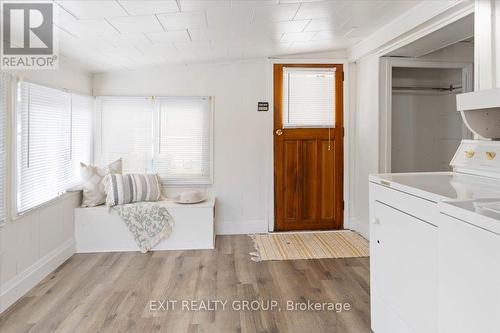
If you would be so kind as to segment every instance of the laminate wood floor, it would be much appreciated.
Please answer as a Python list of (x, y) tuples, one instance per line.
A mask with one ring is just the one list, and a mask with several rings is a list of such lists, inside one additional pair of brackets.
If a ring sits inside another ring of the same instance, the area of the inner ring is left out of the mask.
[[(250, 238), (246, 236), (218, 236), (216, 250), (188, 251), (166, 251), (143, 254), (130, 252), (124, 253), (75, 254), (3, 314), (0, 318), (0, 332), (187, 332), (318, 332), (359, 333), (370, 332), (369, 305), (369, 258), (252, 262), (247, 254), (254, 250)], [(322, 306), (325, 310), (290, 311), (287, 307), (287, 301), (331, 303)], [(214, 303), (203, 303), (212, 308), (197, 312), (193, 304), (199, 307), (203, 304), (182, 302), (191, 300), (200, 301), (228, 301), (222, 311), (222, 303), (218, 303), (218, 311), (213, 311)], [(260, 310), (245, 309), (238, 312), (238, 308), (254, 300), (261, 301), (247, 304), (256, 308), (260, 304)], [(337, 312), (328, 309), (333, 302), (344, 306), (343, 311)], [(274, 300), (279, 305), (272, 311), (266, 309)], [(166, 300), (178, 301), (167, 310)]]

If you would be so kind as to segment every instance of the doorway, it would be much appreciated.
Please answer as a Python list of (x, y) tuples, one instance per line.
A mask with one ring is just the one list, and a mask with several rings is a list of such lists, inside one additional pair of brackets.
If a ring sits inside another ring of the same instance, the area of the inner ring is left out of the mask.
[(344, 134), (343, 121), (343, 66), (335, 64), (275, 64), (273, 69), (274, 75), (274, 157), (275, 231), (308, 230), (334, 230), (343, 229), (343, 138)]
[(466, 128), (456, 107), (456, 94), (473, 91), (472, 63), (439, 61), (426, 61), (415, 59), (397, 59), (388, 57), (381, 60), (381, 70), (385, 83), (382, 87), (381, 120), (381, 172), (392, 173), (431, 172), (451, 171), (449, 164), (462, 139), (472, 139), (472, 133)]

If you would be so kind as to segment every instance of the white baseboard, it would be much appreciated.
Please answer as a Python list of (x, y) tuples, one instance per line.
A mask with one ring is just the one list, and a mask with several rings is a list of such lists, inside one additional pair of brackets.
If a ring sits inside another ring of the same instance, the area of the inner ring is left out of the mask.
[(246, 221), (216, 221), (216, 225), (215, 227), (216, 231), (216, 235), (234, 235), (243, 234), (264, 233), (268, 233), (268, 224), (267, 220), (250, 220)]
[(75, 239), (70, 239), (40, 259), (34, 264), (22, 272), (18, 274), (13, 278), (0, 287), (0, 314), (13, 304), (28, 292), (48, 275), (63, 263), (75, 253)]
[(353, 217), (348, 218), (350, 221), (349, 225), (351, 226), (348, 228), (357, 232), (362, 235), (365, 239), (369, 240), (369, 225), (368, 221), (362, 221)]

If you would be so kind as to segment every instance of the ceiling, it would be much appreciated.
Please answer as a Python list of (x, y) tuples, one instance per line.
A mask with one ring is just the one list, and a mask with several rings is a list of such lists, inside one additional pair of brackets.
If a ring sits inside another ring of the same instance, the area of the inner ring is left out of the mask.
[(179, 64), (231, 60), (347, 49), (382, 26), (416, 5), (419, 1), (381, 1), (373, 0), (361, 1), (267, 0), (55, 0), (57, 12), (55, 20), (56, 32), (59, 39), (59, 51), (62, 56), (79, 62), (91, 72), (99, 72), (137, 68), (162, 64)]
[(463, 41), (467, 41), (469, 42), (473, 41), (474, 31), (474, 14), (470, 14), (458, 20), (415, 41), (387, 54), (387, 56), (412, 57), (421, 57), (453, 44)]

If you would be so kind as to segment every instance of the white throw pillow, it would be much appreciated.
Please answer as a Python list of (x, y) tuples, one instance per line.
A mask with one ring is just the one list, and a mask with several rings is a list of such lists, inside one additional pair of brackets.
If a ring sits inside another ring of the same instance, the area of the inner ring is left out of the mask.
[(120, 159), (103, 168), (92, 166), (90, 166), (80, 163), (80, 173), (83, 184), (83, 192), (82, 207), (92, 207), (104, 204), (106, 200), (106, 194), (104, 190), (104, 185), (102, 181), (104, 177), (110, 174), (122, 174), (122, 160)]
[(119, 174), (109, 174), (103, 180), (104, 188), (107, 195), (106, 200), (106, 205), (111, 207), (112, 206), (138, 202), (157, 201), (161, 200), (161, 187), (158, 175), (154, 174), (127, 174), (123, 175)]

